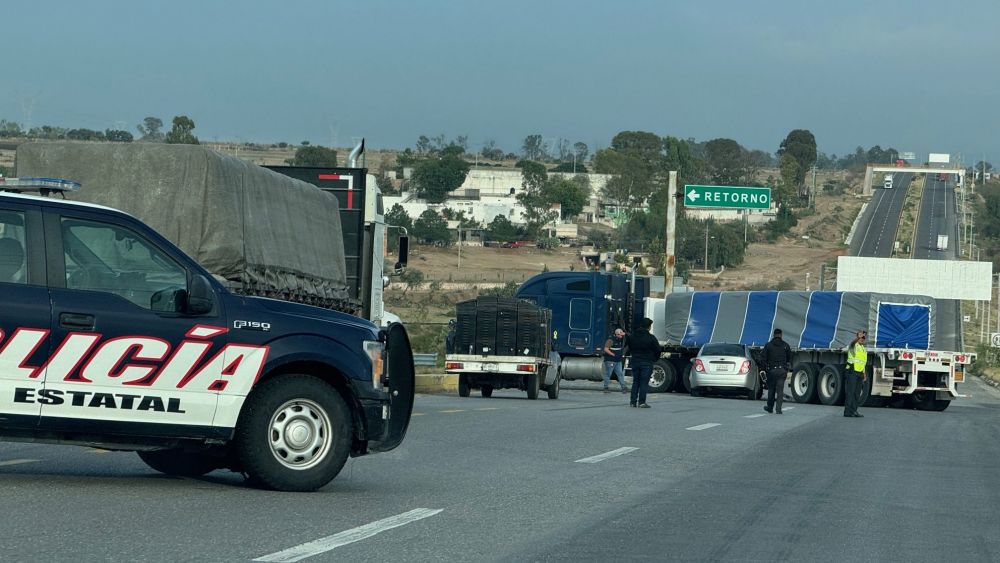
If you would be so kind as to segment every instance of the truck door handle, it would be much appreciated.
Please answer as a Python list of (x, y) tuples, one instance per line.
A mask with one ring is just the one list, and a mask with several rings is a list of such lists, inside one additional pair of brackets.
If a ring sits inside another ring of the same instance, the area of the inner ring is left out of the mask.
[(93, 330), (95, 326), (95, 315), (75, 313), (61, 313), (59, 317), (60, 326), (70, 328), (89, 330)]

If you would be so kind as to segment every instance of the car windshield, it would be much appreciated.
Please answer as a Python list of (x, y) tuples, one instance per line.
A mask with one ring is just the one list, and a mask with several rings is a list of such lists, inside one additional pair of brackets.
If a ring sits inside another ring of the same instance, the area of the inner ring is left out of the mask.
[(742, 345), (736, 344), (707, 344), (702, 349), (700, 353), (701, 356), (744, 356), (744, 350)]

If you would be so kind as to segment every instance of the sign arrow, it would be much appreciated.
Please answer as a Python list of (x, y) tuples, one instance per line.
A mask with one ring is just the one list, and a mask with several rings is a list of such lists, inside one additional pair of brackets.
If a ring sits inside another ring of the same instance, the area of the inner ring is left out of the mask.
[(700, 194), (695, 191), (696, 190), (692, 190), (688, 192), (687, 197), (693, 202), (700, 198)]

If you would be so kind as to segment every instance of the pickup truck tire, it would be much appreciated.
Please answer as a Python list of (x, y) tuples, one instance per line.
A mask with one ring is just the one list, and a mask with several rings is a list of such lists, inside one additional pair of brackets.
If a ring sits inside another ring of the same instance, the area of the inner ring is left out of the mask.
[(222, 466), (222, 459), (202, 452), (193, 452), (177, 449), (162, 449), (164, 450), (142, 451), (136, 452), (141, 460), (151, 468), (166, 475), (190, 477), (200, 477)]
[(458, 379), (458, 393), (460, 397), (470, 397), (470, 387), (468, 381), (468, 376), (465, 374), (459, 374)]
[(816, 396), (817, 380), (817, 368), (815, 364), (807, 362), (803, 362), (795, 365), (789, 375), (789, 386), (793, 400), (797, 403), (809, 403), (814, 401)]
[(817, 380), (817, 395), (821, 404), (826, 405), (834, 405), (843, 404), (844, 398), (844, 381), (842, 371), (838, 365), (830, 364), (824, 364), (820, 370)]
[(481, 396), (485, 398), (490, 398), (493, 393), (493, 389), (492, 385), (481, 385)]
[(560, 390), (560, 386), (561, 376), (557, 373), (556, 377), (553, 383), (547, 387), (547, 395), (550, 400), (554, 400), (558, 399)]
[[(676, 370), (673, 364), (667, 360), (661, 359), (654, 362), (652, 373), (649, 380), (648, 391), (653, 392), (660, 393), (669, 391), (674, 385), (677, 377)], [(633, 385), (637, 384), (634, 381)]]
[(527, 398), (530, 400), (535, 400), (538, 398), (540, 387), (539, 375), (537, 372), (525, 375), (525, 379), (524, 382), (527, 393)]
[(304, 492), (319, 489), (331, 481), (342, 469), (350, 452), (353, 433), (350, 413), (343, 398), (334, 387), (313, 376), (296, 374), (280, 376), (263, 382), (255, 388), (247, 399), (237, 425), (234, 443), (238, 458), (244, 471), (255, 485), (275, 490)]

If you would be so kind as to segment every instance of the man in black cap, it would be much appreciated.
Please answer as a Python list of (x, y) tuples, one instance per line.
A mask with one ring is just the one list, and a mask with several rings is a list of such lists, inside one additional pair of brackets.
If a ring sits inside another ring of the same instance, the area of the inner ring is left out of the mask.
[(767, 402), (763, 409), (769, 413), (775, 412), (782, 415), (782, 406), (786, 377), (791, 368), (792, 353), (789, 345), (782, 340), (782, 329), (774, 329), (772, 340), (765, 345), (762, 354), (762, 359), (765, 365), (768, 389)]
[(650, 332), (653, 322), (650, 318), (644, 318), (640, 321), (639, 328), (629, 335), (627, 346), (630, 351), (631, 357), (630, 365), (632, 370), (633, 382), (630, 399), (630, 407), (650, 408), (646, 401), (649, 380), (653, 369), (653, 365), (660, 357), (662, 349), (656, 338)]

